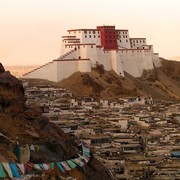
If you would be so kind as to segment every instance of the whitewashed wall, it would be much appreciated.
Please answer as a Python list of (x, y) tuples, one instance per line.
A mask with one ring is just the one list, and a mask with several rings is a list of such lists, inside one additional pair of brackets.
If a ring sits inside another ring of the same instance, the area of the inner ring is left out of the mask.
[(119, 55), (118, 51), (114, 50), (115, 51), (111, 51), (111, 59), (112, 69), (119, 75), (124, 76), (124, 70), (123, 72), (122, 62)]
[(83, 72), (91, 72), (92, 68), (91, 69), (91, 64), (90, 60), (79, 60), (78, 63), (78, 71)]
[(102, 49), (104, 48), (97, 48), (97, 58), (98, 56), (97, 61), (98, 63), (103, 65), (105, 70), (108, 71), (112, 70), (111, 59), (111, 55), (110, 51), (106, 51)]
[(162, 64), (159, 58), (159, 54), (155, 53), (154, 55), (153, 53), (153, 62), (156, 68), (157, 67), (161, 67), (162, 65)]
[(57, 61), (57, 70), (58, 68), (57, 74), (57, 78), (56, 82), (59, 81), (60, 81), (65, 78), (67, 78), (73, 74), (74, 73), (78, 71), (78, 61), (76, 60), (61, 60)]
[(130, 56), (130, 52), (129, 54), (127, 50), (126, 52), (125, 50), (123, 51), (119, 51), (119, 55), (122, 61), (123, 70), (130, 74), (131, 75), (135, 77), (140, 77), (141, 75), (138, 68), (136, 63), (135, 58)]
[(23, 78), (29, 78), (42, 79), (46, 79), (50, 81), (55, 81), (56, 83), (57, 79), (57, 62), (53, 61), (49, 63), (46, 63), (48, 64), (42, 66), (38, 68), (33, 71), (30, 72), (22, 77)]

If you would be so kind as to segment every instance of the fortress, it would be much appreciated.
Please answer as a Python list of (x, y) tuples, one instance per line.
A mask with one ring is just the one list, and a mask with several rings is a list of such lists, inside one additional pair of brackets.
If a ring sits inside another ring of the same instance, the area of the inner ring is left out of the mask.
[(161, 64), (158, 53), (154, 53), (153, 45), (147, 45), (146, 38), (130, 38), (128, 30), (124, 29), (115, 29), (115, 26), (97, 26), (97, 29), (77, 29), (67, 30), (67, 35), (62, 37), (61, 57), (60, 57), (25, 74), (22, 78), (32, 78), (45, 79), (56, 82), (68, 77), (74, 73), (78, 71), (83, 72), (91, 72), (92, 68), (101, 63), (106, 71), (114, 70), (118, 75), (124, 76), (124, 71), (125, 71), (135, 77), (140, 77), (142, 74), (144, 69), (147, 70), (152, 69), (155, 67), (160, 67)]

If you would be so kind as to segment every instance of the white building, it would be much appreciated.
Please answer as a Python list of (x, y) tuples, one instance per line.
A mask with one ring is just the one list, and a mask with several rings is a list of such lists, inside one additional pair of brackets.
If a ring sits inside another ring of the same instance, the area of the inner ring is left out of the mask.
[(102, 64), (106, 71), (114, 70), (118, 75), (124, 76), (124, 71), (125, 71), (135, 77), (139, 77), (142, 75), (144, 68), (146, 70), (161, 66), (158, 53), (154, 53), (153, 45), (147, 45), (146, 38), (130, 38), (128, 30), (116, 30), (114, 26), (97, 26), (97, 29), (78, 29), (68, 30), (66, 36), (62, 36), (61, 56), (57, 59), (35, 69), (34, 70), (23, 75), (23, 78), (32, 78), (45, 79), (57, 82), (63, 79), (68, 77), (74, 73), (78, 71), (83, 72), (91, 72), (92, 67), (94, 67), (98, 64)]

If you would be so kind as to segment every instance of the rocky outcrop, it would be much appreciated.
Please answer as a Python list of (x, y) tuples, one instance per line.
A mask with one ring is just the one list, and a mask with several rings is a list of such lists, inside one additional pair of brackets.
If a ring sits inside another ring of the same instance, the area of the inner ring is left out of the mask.
[(5, 70), (2, 64), (0, 62), (0, 101), (1, 111), (3, 110), (7, 112), (12, 112), (10, 111), (17, 112), (21, 112), (25, 110), (25, 104), (24, 89), (22, 85), (19, 80), (10, 74), (10, 72), (6, 71)]
[[(4, 70), (3, 66), (0, 63), (0, 107), (1, 105), (0, 118), (0, 162), (19, 162), (13, 150), (18, 140), (20, 147), (29, 147), (33, 144), (36, 150), (30, 152), (30, 163), (40, 163), (44, 162), (46, 163), (64, 161), (74, 158), (78, 157), (79, 152), (78, 145), (81, 142), (65, 133), (58, 127), (59, 126), (49, 122), (45, 116), (41, 116), (40, 112), (36, 109), (32, 109), (25, 107), (24, 89), (20, 81)], [(101, 179), (108, 180), (112, 179), (107, 169), (99, 162), (92, 155), (89, 162), (81, 168), (79, 167), (74, 169), (66, 174), (61, 174), (64, 178), (67, 176), (71, 176), (76, 179), (93, 180), (97, 180)], [(51, 171), (42, 179), (47, 179), (52, 177), (56, 178), (59, 173), (55, 171)], [(36, 178), (40, 180), (40, 177)]]

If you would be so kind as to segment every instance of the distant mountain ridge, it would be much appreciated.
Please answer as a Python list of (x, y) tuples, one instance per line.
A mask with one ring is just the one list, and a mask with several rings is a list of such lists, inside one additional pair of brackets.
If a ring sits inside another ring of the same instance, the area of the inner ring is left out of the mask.
[(17, 65), (15, 66), (5, 66), (5, 68), (6, 70), (11, 72), (11, 74), (17, 77), (20, 77), (24, 74), (38, 67), (38, 65), (25, 65), (23, 66)]

